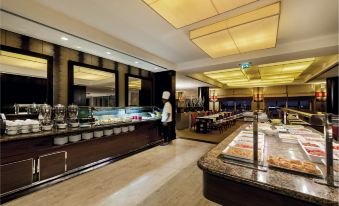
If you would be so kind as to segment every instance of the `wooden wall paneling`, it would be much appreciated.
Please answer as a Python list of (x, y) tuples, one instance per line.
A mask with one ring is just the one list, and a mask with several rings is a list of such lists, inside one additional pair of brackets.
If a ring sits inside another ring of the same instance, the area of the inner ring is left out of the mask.
[(79, 57), (78, 53), (80, 52), (77, 51), (72, 49), (68, 49), (68, 60), (74, 61), (77, 62), (79, 61)]
[(37, 39), (31, 38), (29, 40), (29, 50), (37, 53), (43, 53), (43, 41)]
[(125, 85), (126, 83), (125, 78), (125, 74), (127, 74), (128, 68), (128, 66), (124, 64), (118, 63), (118, 67), (119, 81), (118, 80), (119, 88), (119, 102), (118, 106), (121, 107), (123, 107), (127, 105), (129, 103), (125, 101), (126, 99), (125, 92), (126, 87)]
[(99, 57), (92, 55), (91, 56), (91, 65), (98, 66), (99, 66)]
[(130, 70), (129, 74), (136, 75), (136, 76), (140, 76), (139, 73), (139, 69), (135, 67), (131, 66), (130, 69)]
[(103, 63), (102, 66), (104, 68), (112, 69), (115, 70), (115, 66), (114, 61), (113, 61), (106, 59), (102, 58)]
[(84, 59), (83, 63), (88, 64), (92, 64), (92, 55), (91, 54), (83, 53)]
[(54, 45), (50, 43), (42, 41), (42, 53), (49, 56), (54, 56)]
[(1, 41), (1, 45), (6, 45), (6, 31), (2, 29), (0, 29), (0, 34), (1, 40), (0, 38)]
[(5, 45), (16, 48), (20, 48), (21, 46), (21, 35), (17, 34), (12, 32), (6, 31), (6, 39), (5, 43), (6, 43)]
[(59, 86), (59, 90), (56, 92), (58, 92), (55, 96), (59, 98), (57, 102), (55, 101), (56, 104), (61, 103), (59, 104), (67, 105), (68, 103), (68, 59), (69, 61), (68, 50), (70, 50), (64, 47), (61, 47), (60, 67), (60, 68), (58, 72), (59, 78), (59, 83), (58, 81)]

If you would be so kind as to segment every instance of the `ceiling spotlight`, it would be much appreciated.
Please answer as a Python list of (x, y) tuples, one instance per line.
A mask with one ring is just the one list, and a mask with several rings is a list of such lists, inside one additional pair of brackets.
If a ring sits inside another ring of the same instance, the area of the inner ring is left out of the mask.
[(136, 61), (135, 61), (136, 64), (140, 63)]
[(81, 46), (76, 46), (77, 49), (81, 49)]
[(154, 66), (154, 70), (157, 70), (159, 68), (155, 67)]
[(106, 52), (106, 54), (111, 54), (111, 52)]
[(66, 37), (61, 37), (61, 40), (67, 41), (69, 39)]

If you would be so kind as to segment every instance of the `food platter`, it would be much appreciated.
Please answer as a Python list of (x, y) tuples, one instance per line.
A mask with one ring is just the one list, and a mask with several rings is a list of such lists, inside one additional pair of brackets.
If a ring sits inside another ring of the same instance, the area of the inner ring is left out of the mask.
[(315, 164), (310, 162), (297, 160), (290, 160), (280, 157), (273, 157), (271, 155), (267, 161), (269, 167), (271, 168), (275, 168), (286, 171), (291, 172), (291, 171), (295, 173), (309, 176), (313, 176), (321, 178), (325, 177), (324, 176), (320, 168)]

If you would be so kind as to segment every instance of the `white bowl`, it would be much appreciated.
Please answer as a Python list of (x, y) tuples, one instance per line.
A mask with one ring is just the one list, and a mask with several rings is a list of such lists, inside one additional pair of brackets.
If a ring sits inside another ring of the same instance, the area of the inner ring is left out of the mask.
[(90, 133), (82, 133), (82, 139), (89, 140), (87, 139), (92, 139), (93, 137), (93, 132), (88, 132)]
[(28, 125), (21, 125), (20, 129), (21, 127), (21, 130), (27, 130), (31, 127)]
[(79, 122), (72, 122), (74, 123), (70, 123), (70, 126), (73, 128), (79, 127)]
[(135, 125), (129, 125), (128, 127), (129, 131), (134, 131), (135, 129)]
[(35, 129), (40, 129), (40, 125), (39, 124), (35, 124), (30, 126), (32, 127), (30, 128)]
[(102, 130), (100, 131), (94, 131), (94, 137), (99, 138), (97, 137), (102, 137), (104, 135), (104, 131)]
[(121, 133), (122, 130), (121, 127), (115, 127), (117, 128), (113, 128), (113, 130), (114, 134), (118, 134)]
[(54, 137), (54, 144), (57, 145), (63, 145), (67, 143), (68, 137), (67, 136), (65, 137)]
[(72, 135), (68, 137), (68, 141), (71, 142), (77, 142), (81, 140), (81, 134), (75, 134), (77, 135)]
[(9, 131), (17, 131), (18, 130), (18, 126), (6, 126), (6, 129)]
[(33, 134), (34, 133), (42, 131), (40, 129), (40, 128), (36, 128), (32, 129)]
[(19, 132), (16, 130), (7, 130), (6, 133), (8, 135), (15, 135)]
[(107, 129), (109, 130), (104, 130), (104, 135), (107, 136), (114, 134), (113, 133), (113, 129)]
[(42, 128), (43, 131), (48, 131), (52, 129), (52, 125), (43, 125)]
[(21, 128), (20, 133), (25, 134), (30, 133), (30, 130), (28, 129), (22, 129)]
[(63, 123), (65, 124), (57, 124), (57, 128), (60, 129), (65, 129), (67, 126), (67, 124)]

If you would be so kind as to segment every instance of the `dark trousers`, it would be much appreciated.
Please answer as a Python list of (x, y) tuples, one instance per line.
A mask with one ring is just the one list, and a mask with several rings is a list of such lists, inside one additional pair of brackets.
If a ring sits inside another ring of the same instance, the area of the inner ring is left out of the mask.
[(166, 126), (162, 125), (162, 130), (164, 141), (164, 142), (168, 142), (167, 143), (171, 141), (172, 137), (171, 139), (171, 134), (172, 122), (168, 122)]

